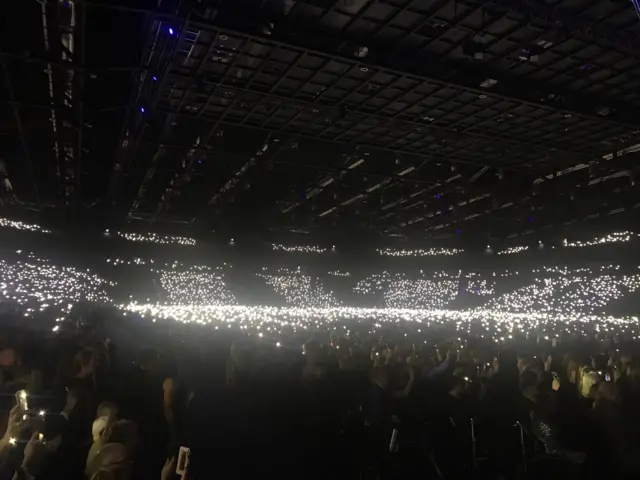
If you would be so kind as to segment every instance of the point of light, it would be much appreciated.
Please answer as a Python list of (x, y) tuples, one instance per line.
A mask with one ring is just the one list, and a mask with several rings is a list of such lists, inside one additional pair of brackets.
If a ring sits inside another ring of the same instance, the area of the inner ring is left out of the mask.
[(143, 113), (145, 113), (145, 108), (144, 107), (140, 107), (140, 111)]
[(174, 35), (174, 31), (173, 28), (170, 27), (169, 29), (169, 33), (170, 35)]
[(153, 81), (157, 81), (159, 79), (155, 76), (152, 77)]

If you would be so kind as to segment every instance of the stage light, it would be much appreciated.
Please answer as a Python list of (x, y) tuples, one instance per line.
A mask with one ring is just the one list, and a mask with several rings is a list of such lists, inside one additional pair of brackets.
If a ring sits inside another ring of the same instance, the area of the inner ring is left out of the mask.
[(159, 79), (155, 76), (152, 77), (153, 81), (157, 81)]
[(143, 113), (145, 113), (145, 108), (144, 107), (140, 107), (140, 111)]
[(174, 31), (173, 28), (169, 27), (169, 29), (168, 30), (170, 35), (174, 35)]

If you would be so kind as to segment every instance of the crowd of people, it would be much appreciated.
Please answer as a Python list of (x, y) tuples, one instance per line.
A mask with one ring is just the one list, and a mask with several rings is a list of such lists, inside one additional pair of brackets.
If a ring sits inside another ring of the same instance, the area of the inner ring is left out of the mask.
[(416, 343), (400, 329), (375, 336), (299, 333), (286, 345), (232, 331), (217, 331), (201, 326), (110, 317), (110, 310), (60, 324), (56, 332), (5, 323), (0, 333), (1, 404), (3, 436), (0, 445), (2, 479), (197, 479), (229, 474), (242, 478), (268, 475), (315, 478), (405, 478), (411, 474), (454, 479), (476, 474), (485, 478), (630, 477), (640, 473), (640, 367), (631, 342), (593, 342), (577, 339), (560, 344), (520, 342), (498, 348), (474, 337)]

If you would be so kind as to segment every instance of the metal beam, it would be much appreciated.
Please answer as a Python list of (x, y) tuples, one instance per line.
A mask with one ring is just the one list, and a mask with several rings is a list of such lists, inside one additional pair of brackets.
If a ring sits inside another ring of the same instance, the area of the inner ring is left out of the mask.
[[(572, 109), (555, 107), (533, 98), (532, 94), (541, 90), (539, 83), (531, 84), (525, 79), (517, 79), (522, 86), (521, 90), (511, 88), (502, 93), (498, 93), (499, 88), (503, 88), (507, 82), (497, 89), (490, 91), (480, 89), (477, 84), (471, 84), (470, 81), (477, 76), (466, 67), (469, 71), (463, 72), (455, 82), (450, 80), (452, 69), (435, 56), (421, 52), (422, 58), (399, 55), (397, 51), (379, 52), (375, 55), (371, 54), (368, 58), (377, 58), (378, 63), (370, 63), (356, 62), (352, 59), (341, 55), (336, 55), (335, 51), (327, 49), (333, 44), (304, 31), (305, 35), (284, 36), (283, 41), (276, 41), (270, 36), (258, 36), (233, 28), (242, 27), (246, 28), (246, 23), (238, 22), (230, 28), (221, 28), (209, 22), (199, 21), (190, 21), (191, 26), (234, 36), (239, 36), (294, 50), (306, 49), (311, 54), (323, 56), (329, 55), (336, 60), (352, 65), (356, 64), (384, 70), (399, 75), (410, 73), (419, 76), (422, 80), (454, 88), (463, 89), (469, 92), (502, 100), (520, 102), (526, 105), (558, 112), (574, 114), (586, 119), (596, 119), (600, 122), (625, 127), (637, 127), (640, 123), (632, 110), (625, 121), (609, 120), (587, 110), (580, 110), (580, 106), (593, 105), (593, 97), (579, 96), (573, 95), (575, 101), (571, 101)], [(175, 21), (180, 21), (181, 17), (158, 14), (149, 10), (89, 3), (86, 4), (102, 8), (112, 8), (133, 13), (147, 12), (159, 18), (169, 18)], [(567, 98), (573, 94), (558, 91), (554, 87), (554, 92)], [(617, 111), (630, 110), (620, 104)], [(461, 72), (460, 65), (453, 69)]]
[[(77, 80), (77, 86), (74, 99), (77, 104), (78, 117), (76, 159), (75, 172), (75, 197), (78, 205), (82, 204), (82, 166), (83, 144), (84, 118), (83, 120), (83, 99), (84, 93), (85, 71), (80, 71), (75, 74), (80, 76)], [(85, 56), (85, 47), (86, 39), (85, 35), (86, 29), (86, 8), (80, 4), (81, 11), (80, 30), (79, 52), (80, 64), (84, 66)]]
[[(431, 131), (444, 133), (456, 138), (469, 137), (496, 142), (496, 140), (509, 144), (539, 149), (555, 157), (560, 155), (583, 156), (584, 152), (566, 150), (560, 147), (550, 147), (540, 144), (534, 144), (513, 138), (506, 138), (502, 136), (460, 131), (446, 127), (421, 123), (414, 121), (402, 120), (387, 116), (362, 112), (352, 114), (359, 116), (358, 123), (362, 120), (374, 119), (392, 124), (396, 124), (404, 129), (408, 127), (421, 131)], [(284, 104), (288, 102), (296, 106), (318, 110), (336, 116), (342, 115), (341, 109), (313, 101), (294, 99), (281, 95), (250, 90), (228, 85), (221, 86), (217, 83), (213, 83), (219, 91), (228, 91), (251, 96), (243, 100), (248, 103), (259, 102), (269, 99), (276, 100)], [(173, 73), (171, 77), (184, 82), (194, 84), (200, 82), (189, 76)], [(263, 122), (262, 128), (268, 123), (268, 119)]]
[(0, 62), (4, 73), (5, 83), (6, 83), (10, 99), (14, 103), (13, 108), (14, 117), (18, 131), (29, 176), (33, 187), (33, 191), (38, 207), (43, 208), (39, 194), (37, 183), (33, 170), (32, 162), (30, 156), (27, 142), (22, 123), (20, 112), (18, 107), (15, 103), (15, 96), (9, 72), (4, 58), (0, 58)]

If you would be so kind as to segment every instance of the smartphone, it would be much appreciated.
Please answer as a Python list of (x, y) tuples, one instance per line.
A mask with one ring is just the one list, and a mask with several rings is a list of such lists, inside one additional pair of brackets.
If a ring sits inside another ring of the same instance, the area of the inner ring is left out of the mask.
[(606, 374), (605, 372), (604, 378), (606, 382), (611, 382), (611, 374), (607, 372)]
[(560, 379), (559, 378), (559, 374), (558, 376), (557, 372), (553, 371), (551, 373), (554, 380)]
[(25, 412), (29, 409), (28, 404), (28, 395), (26, 390), (20, 390), (15, 394), (16, 400), (16, 404), (19, 405), (20, 409)]
[(178, 460), (176, 466), (176, 474), (180, 475), (184, 475), (187, 470), (189, 465), (190, 449), (186, 447), (181, 446), (179, 450)]

